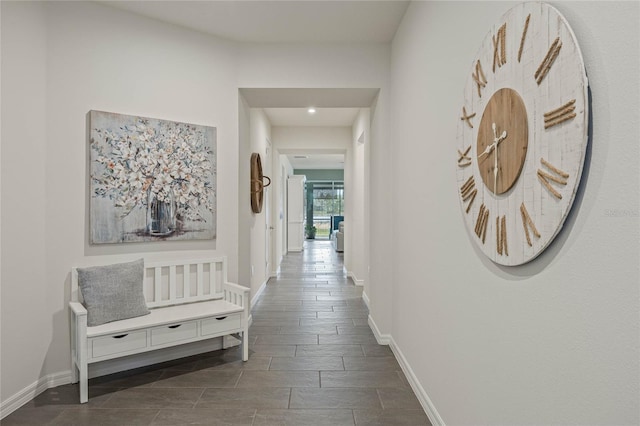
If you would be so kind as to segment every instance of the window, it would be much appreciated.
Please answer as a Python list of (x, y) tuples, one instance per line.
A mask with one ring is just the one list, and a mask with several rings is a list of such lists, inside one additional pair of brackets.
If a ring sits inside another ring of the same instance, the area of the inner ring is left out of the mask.
[(307, 181), (307, 195), (306, 224), (312, 223), (316, 228), (316, 238), (329, 238), (331, 231), (331, 221), (333, 216), (344, 216), (344, 181)]

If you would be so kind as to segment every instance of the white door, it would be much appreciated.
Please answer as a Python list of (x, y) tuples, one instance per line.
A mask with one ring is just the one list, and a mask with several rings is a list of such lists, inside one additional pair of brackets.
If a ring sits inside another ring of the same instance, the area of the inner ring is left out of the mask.
[(288, 240), (287, 246), (289, 252), (299, 252), (303, 250), (304, 226), (304, 193), (305, 175), (295, 175), (288, 177), (287, 190), (287, 208), (288, 230), (287, 234)]
[(286, 171), (284, 165), (281, 168), (281, 188), (280, 192), (281, 196), (280, 205), (280, 212), (279, 223), (281, 227), (281, 251), (280, 256), (286, 255), (287, 251), (287, 226), (288, 221), (286, 218), (286, 204), (287, 200), (286, 196), (287, 192), (286, 181)]

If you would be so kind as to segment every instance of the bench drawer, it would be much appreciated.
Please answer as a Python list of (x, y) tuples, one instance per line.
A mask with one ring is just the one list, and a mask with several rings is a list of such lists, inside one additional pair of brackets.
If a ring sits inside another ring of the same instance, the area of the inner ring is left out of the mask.
[(151, 329), (151, 346), (156, 346), (196, 338), (197, 336), (197, 321), (192, 321), (190, 322), (180, 323)]
[(147, 346), (147, 339), (146, 330), (131, 332), (100, 337), (92, 338), (91, 341), (92, 357), (95, 358), (142, 349)]
[(208, 318), (201, 321), (201, 332), (202, 336), (220, 333), (239, 328), (241, 327), (241, 317), (239, 313), (235, 314), (232, 314), (215, 318)]

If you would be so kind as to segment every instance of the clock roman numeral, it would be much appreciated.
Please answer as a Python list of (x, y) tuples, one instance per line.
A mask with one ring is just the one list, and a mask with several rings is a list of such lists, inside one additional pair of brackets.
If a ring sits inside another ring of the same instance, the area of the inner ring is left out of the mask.
[(545, 129), (549, 128), (556, 125), (560, 124), (576, 117), (575, 108), (575, 98), (560, 107), (548, 112), (544, 113), (544, 117)]
[(540, 238), (540, 234), (536, 228), (523, 202), (520, 207), (522, 222), (528, 244), (531, 248), (532, 244), (529, 229), (530, 227), (532, 232), (536, 238)]
[(492, 37), (494, 47), (493, 66), (493, 71), (495, 74), (496, 66), (500, 67), (506, 63), (506, 23), (504, 23), (499, 29), (496, 35)]
[(539, 86), (540, 84), (547, 74), (558, 55), (562, 46), (562, 42), (561, 42), (559, 37), (557, 37), (549, 49), (545, 57), (534, 74), (534, 78)]
[(483, 245), (485, 242), (486, 233), (488, 222), (489, 214), (489, 210), (485, 207), (484, 202), (480, 208), (476, 222), (475, 231), (476, 235), (481, 238)]
[(472, 175), (465, 183), (461, 188), (461, 195), (463, 202), (468, 202), (466, 210), (468, 214), (474, 201), (477, 193), (477, 189), (475, 187), (475, 183), (474, 178)]
[(486, 78), (483, 72), (480, 60), (477, 60), (475, 68), (475, 73), (472, 73), (472, 76), (477, 86), (478, 96), (481, 97), (481, 88), (483, 88), (486, 86), (487, 82)]
[(546, 167), (556, 175), (553, 175), (541, 169), (538, 169), (537, 174), (539, 179), (544, 186), (558, 199), (562, 199), (562, 195), (554, 189), (551, 185), (550, 180), (560, 185), (566, 185), (569, 174), (555, 167), (542, 158), (541, 159), (541, 164)]
[(471, 163), (471, 159), (468, 155), (469, 152), (471, 148), (471, 144), (464, 152), (457, 150), (458, 154), (458, 166), (461, 167), (466, 167), (470, 165)]
[(531, 16), (531, 14), (529, 14), (526, 19), (524, 27), (522, 34), (517, 58), (519, 63), (521, 60), (521, 58), (525, 40), (526, 38), (528, 28)]
[(471, 118), (475, 117), (476, 113), (467, 114), (466, 109), (463, 105), (461, 120), (465, 121), (471, 129), (472, 127), (473, 129), (473, 125), (470, 120)]
[(508, 256), (507, 238), (506, 223), (506, 216), (502, 216), (502, 218), (498, 217), (496, 219), (496, 238), (497, 246), (496, 246), (498, 254)]

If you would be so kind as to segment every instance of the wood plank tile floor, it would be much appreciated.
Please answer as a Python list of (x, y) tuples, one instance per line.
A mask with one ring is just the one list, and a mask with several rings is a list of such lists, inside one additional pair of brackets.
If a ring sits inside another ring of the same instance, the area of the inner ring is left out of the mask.
[(277, 277), (269, 281), (260, 299), (252, 309), (253, 321), (250, 331), (250, 360), (243, 364), (238, 348), (216, 351), (94, 379), (89, 384), (90, 401), (86, 404), (78, 404), (78, 385), (66, 385), (48, 390), (0, 422), (2, 426), (19, 425), (256, 425), (333, 425), (430, 425), (429, 421), (389, 348), (378, 345), (367, 323), (368, 310), (362, 299), (362, 290), (343, 274), (343, 255), (335, 252), (328, 241), (307, 240), (303, 252), (286, 254)]

